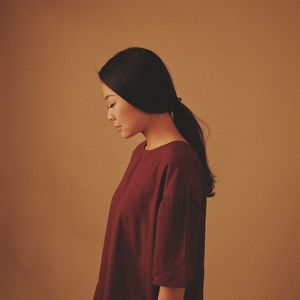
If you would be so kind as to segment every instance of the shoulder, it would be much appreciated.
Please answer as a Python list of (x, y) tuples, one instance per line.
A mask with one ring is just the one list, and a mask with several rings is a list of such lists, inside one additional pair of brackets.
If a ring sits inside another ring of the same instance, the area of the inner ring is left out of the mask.
[(145, 146), (145, 141), (143, 141), (137, 145), (132, 152), (132, 155), (143, 156), (147, 160), (151, 161), (152, 164), (158, 166), (162, 167), (164, 169), (168, 167), (171, 169), (191, 170), (195, 170), (201, 168), (200, 158), (191, 145), (186, 142), (182, 141), (174, 141), (166, 144), (158, 148), (153, 151), (146, 151), (142, 148)]
[(186, 168), (196, 167), (194, 166), (199, 167), (199, 162), (200, 164), (199, 158), (194, 150), (191, 145), (186, 143), (187, 142), (182, 142), (180, 143), (173, 143), (167, 148), (165, 150), (162, 154), (162, 160), (164, 164), (174, 167), (188, 169)]
[(188, 144), (184, 145), (183, 142), (180, 146), (170, 147), (166, 152), (167, 155), (164, 157), (163, 164), (164, 176), (163, 176), (165, 184), (164, 196), (176, 196), (180, 197), (188, 194), (194, 196), (192, 197), (199, 198), (203, 194), (205, 182), (205, 174), (200, 162), (200, 160), (197, 156), (192, 147)]
[(179, 144), (173, 145), (167, 149), (166, 148), (165, 154), (162, 160), (163, 168), (166, 180), (168, 183), (172, 183), (175, 189), (182, 188), (183, 186), (186, 190), (188, 186), (196, 190), (201, 189), (202, 185), (204, 182), (205, 174), (199, 159), (196, 154), (193, 148), (188, 144), (181, 143)]

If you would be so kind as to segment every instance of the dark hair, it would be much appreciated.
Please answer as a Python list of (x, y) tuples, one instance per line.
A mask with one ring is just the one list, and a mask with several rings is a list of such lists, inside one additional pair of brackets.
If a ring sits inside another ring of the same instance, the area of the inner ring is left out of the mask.
[(202, 130), (193, 113), (186, 105), (179, 101), (182, 98), (178, 98), (174, 86), (171, 76), (166, 66), (158, 55), (152, 51), (141, 47), (130, 47), (117, 53), (107, 61), (98, 73), (100, 80), (124, 99), (141, 110), (151, 113), (170, 112), (172, 115), (174, 123), (181, 134), (190, 144), (198, 155), (205, 172), (207, 197), (213, 197), (215, 194), (214, 190), (215, 178), (208, 165), (204, 136)]

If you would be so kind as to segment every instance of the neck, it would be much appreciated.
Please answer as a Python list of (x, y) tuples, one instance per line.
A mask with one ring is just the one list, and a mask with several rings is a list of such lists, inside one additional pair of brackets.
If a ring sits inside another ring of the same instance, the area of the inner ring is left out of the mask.
[(154, 114), (147, 125), (141, 133), (144, 135), (147, 142), (147, 149), (151, 149), (164, 144), (170, 141), (177, 140), (185, 140), (176, 127), (170, 114), (168, 113), (161, 113), (159, 114)]

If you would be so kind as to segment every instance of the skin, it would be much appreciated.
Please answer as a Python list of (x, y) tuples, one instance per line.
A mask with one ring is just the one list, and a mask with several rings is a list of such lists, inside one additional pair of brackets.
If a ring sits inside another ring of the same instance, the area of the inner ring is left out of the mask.
[[(102, 91), (104, 96), (104, 101), (106, 102), (108, 110), (107, 115), (107, 119), (111, 121), (113, 126), (122, 126), (116, 129), (123, 138), (129, 138), (139, 133), (142, 133), (147, 141), (146, 146), (147, 151), (167, 143), (176, 140), (180, 140), (187, 142), (177, 129), (169, 112), (161, 113), (150, 113), (144, 112), (132, 105), (117, 94), (105, 84), (101, 82)], [(184, 296), (185, 288), (173, 288), (162, 286), (160, 286), (158, 300), (183, 300)]]
[(187, 142), (177, 129), (169, 112), (161, 113), (150, 113), (144, 112), (135, 107), (118, 95), (105, 84), (101, 81), (102, 90), (104, 95), (104, 99), (107, 104), (107, 107), (112, 106), (111, 108), (108, 108), (107, 116), (108, 120), (112, 121), (112, 125), (115, 126), (121, 125), (117, 130), (123, 138), (129, 138), (139, 133), (143, 134), (147, 142), (146, 149), (149, 150), (175, 140), (180, 140)]
[(172, 288), (161, 286), (160, 287), (160, 288), (158, 296), (158, 300), (183, 300), (184, 298), (185, 288)]

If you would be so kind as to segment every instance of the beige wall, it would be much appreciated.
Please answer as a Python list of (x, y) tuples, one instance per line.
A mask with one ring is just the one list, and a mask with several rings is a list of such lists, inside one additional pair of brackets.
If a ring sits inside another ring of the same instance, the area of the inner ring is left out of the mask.
[(117, 51), (130, 46), (142, 46), (153, 50), (162, 57), (171, 71), (178, 94), (195, 113), (209, 124), (211, 133), (206, 142), (211, 168), (218, 177), (216, 188), (217, 196), (208, 202), (206, 251), (205, 300), (269, 300), (296, 299), (300, 268), (296, 264), (296, 211), (299, 207), (299, 164), (299, 146), (295, 140), (299, 134), (299, 115), (296, 84), (296, 30), (299, 25), (299, 1), (166, 1), (1, 1), (1, 114), (1, 248), (0, 287), (2, 300), (74, 300), (91, 299), (97, 280), (110, 199), (127, 165), (132, 150), (144, 137), (139, 135), (127, 140), (122, 138), (106, 118), (106, 111), (99, 82), (95, 70)]

